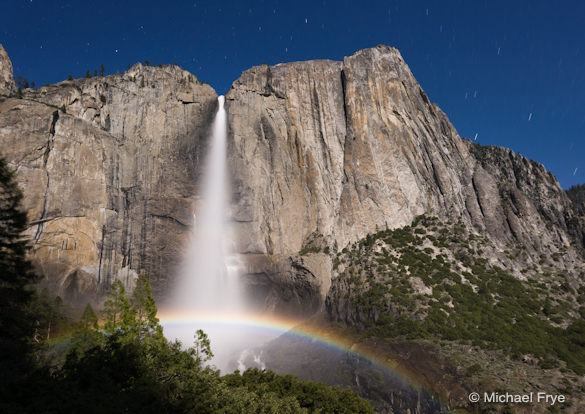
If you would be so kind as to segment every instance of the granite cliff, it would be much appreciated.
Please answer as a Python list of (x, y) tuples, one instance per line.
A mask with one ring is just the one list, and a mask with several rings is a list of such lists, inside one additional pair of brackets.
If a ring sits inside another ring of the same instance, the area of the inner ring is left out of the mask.
[(14, 80), (12, 64), (6, 52), (0, 43), (0, 95), (10, 95), (16, 92), (16, 85)]
[[(459, 220), (472, 231), (483, 234), (493, 243), (493, 260), (518, 275), (526, 265), (562, 252), (561, 267), (574, 270), (583, 246), (583, 222), (555, 178), (540, 165), (504, 148), (479, 146), (461, 137), (438, 106), (431, 103), (396, 49), (380, 46), (359, 51), (339, 62), (325, 60), (258, 66), (245, 71), (226, 95), (229, 130), (229, 162), (233, 188), (231, 216), (237, 229), (239, 251), (247, 257), (247, 281), (262, 307), (278, 312), (310, 314), (322, 308), (331, 283), (332, 256), (346, 246), (377, 230), (408, 225), (417, 216), (426, 212), (444, 220)], [(22, 98), (16, 98), (10, 61), (0, 47), (0, 151), (16, 170), (25, 194), (37, 267), (57, 293), (73, 296), (106, 290), (113, 278), (131, 280), (139, 271), (147, 273), (159, 298), (165, 294), (196, 204), (198, 178), (208, 130), (216, 107), (216, 92), (176, 66), (148, 67), (138, 64), (122, 74), (70, 81), (22, 91)], [(526, 254), (512, 259), (502, 252), (515, 245), (524, 245)]]
[[(130, 287), (139, 272), (149, 274), (158, 295), (164, 290), (182, 254), (183, 242), (191, 222), (197, 191), (196, 187), (207, 130), (215, 112), (217, 96), (212, 88), (199, 82), (193, 75), (175, 66), (156, 68), (137, 64), (123, 74), (74, 80), (23, 91), (20, 99), (6, 96), (0, 99), (0, 151), (16, 171), (25, 196), (24, 207), (29, 211), (30, 235), (33, 241), (33, 259), (38, 272), (44, 276), (43, 284), (70, 301), (98, 298), (115, 279), (120, 279)], [(2, 59), (2, 79), (12, 79), (11, 65)], [(1, 48), (0, 58), (6, 55)]]
[[(331, 271), (329, 255), (379, 229), (407, 226), (418, 214), (429, 213), (445, 220), (460, 220), (473, 231), (485, 235), (494, 245), (490, 260), (519, 274), (521, 267), (562, 252), (564, 260), (559, 266), (572, 269), (583, 246), (583, 224), (554, 176), (540, 164), (504, 148), (483, 147), (461, 138), (439, 107), (431, 103), (396, 49), (384, 45), (356, 52), (339, 63), (325, 60), (255, 67), (243, 73), (226, 96), (232, 137), (231, 160), (235, 185), (233, 218), (241, 229), (240, 250), (250, 256), (252, 279), (276, 295), (284, 281), (290, 281), (303, 272), (315, 295), (328, 290)], [(525, 247), (525, 255), (511, 259), (501, 252), (518, 245)], [(310, 246), (315, 234), (320, 236), (322, 246)], [(304, 248), (316, 254), (293, 256)]]

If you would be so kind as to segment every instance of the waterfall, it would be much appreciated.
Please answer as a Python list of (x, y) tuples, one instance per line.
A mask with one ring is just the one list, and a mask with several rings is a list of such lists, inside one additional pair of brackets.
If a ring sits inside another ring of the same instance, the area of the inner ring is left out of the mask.
[(238, 278), (238, 268), (235, 254), (231, 251), (233, 247), (231, 233), (227, 222), (228, 198), (228, 184), (226, 166), (226, 151), (227, 137), (226, 114), (224, 107), (224, 96), (219, 96), (218, 101), (218, 110), (214, 120), (209, 152), (206, 161), (203, 178), (200, 207), (194, 215), (194, 227), (187, 258), (182, 269), (173, 301), (173, 307), (184, 312), (203, 314), (230, 313), (240, 311), (243, 304)]
[(232, 251), (233, 245), (229, 227), (226, 219), (228, 206), (228, 183), (226, 169), (226, 150), (227, 138), (226, 115), (224, 107), (224, 97), (220, 95), (218, 110), (214, 120), (209, 152), (204, 170), (200, 206), (193, 218), (194, 226), (186, 260), (181, 271), (173, 301), (173, 307), (183, 312), (196, 313), (200, 315), (236, 312), (241, 310), (243, 304), (238, 278), (238, 270), (234, 263), (235, 256)]
[(229, 187), (226, 162), (227, 133), (226, 114), (224, 107), (224, 96), (219, 96), (218, 101), (218, 110), (213, 123), (211, 140), (204, 168), (201, 196), (194, 217), (194, 225), (186, 257), (178, 276), (170, 304), (166, 306), (164, 312), (170, 312), (198, 322), (179, 328), (172, 326), (165, 326), (166, 337), (179, 339), (186, 345), (190, 345), (196, 329), (203, 329), (209, 336), (215, 357), (212, 361), (217, 367), (225, 369), (227, 365), (241, 349), (243, 342), (241, 336), (246, 334), (237, 329), (230, 329), (216, 322), (219, 316), (229, 321), (230, 315), (240, 315), (246, 311), (239, 279), (242, 266), (237, 254), (233, 250), (233, 244), (227, 216), (229, 199)]
[(227, 221), (229, 202), (229, 182), (227, 174), (227, 118), (224, 106), (224, 96), (219, 96), (218, 110), (213, 123), (212, 135), (204, 169), (201, 194), (194, 216), (194, 225), (185, 260), (176, 279), (176, 285), (166, 307), (159, 312), (166, 337), (170, 339), (178, 339), (186, 346), (192, 345), (195, 331), (201, 328), (209, 337), (214, 357), (210, 362), (224, 372), (253, 366), (265, 368), (261, 346), (286, 331), (295, 321), (273, 320), (269, 316), (252, 312), (246, 303), (240, 280), (244, 268), (243, 261), (234, 249), (233, 234)]

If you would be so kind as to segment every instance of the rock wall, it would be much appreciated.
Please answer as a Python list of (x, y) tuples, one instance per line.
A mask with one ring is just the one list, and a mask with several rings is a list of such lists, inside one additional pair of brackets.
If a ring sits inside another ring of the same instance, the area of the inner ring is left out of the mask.
[(46, 284), (54, 291), (74, 302), (99, 297), (116, 278), (130, 286), (140, 272), (147, 273), (158, 296), (165, 291), (180, 258), (196, 200), (198, 178), (208, 130), (216, 108), (216, 95), (212, 88), (199, 82), (193, 75), (174, 66), (146, 67), (138, 64), (123, 74), (70, 81), (23, 92), (23, 99), (7, 99), (0, 103), (0, 151), (17, 171), (25, 196), (25, 208), (29, 210), (30, 234), (33, 239), (34, 261)]
[[(341, 246), (360, 238), (380, 227), (396, 227), (408, 224), (416, 216), (428, 211), (443, 217), (462, 217), (501, 243), (515, 239), (520, 242), (565, 243), (567, 226), (563, 216), (571, 214), (571, 205), (555, 178), (540, 165), (505, 149), (480, 147), (460, 138), (443, 112), (430, 102), (396, 49), (384, 46), (358, 51), (343, 62), (315, 61), (255, 67), (245, 72), (234, 84), (227, 96), (233, 147), (231, 153), (236, 184), (234, 218), (242, 229), (241, 251), (269, 254), (299, 252), (305, 238), (315, 230), (330, 236)], [(546, 231), (546, 222), (556, 225), (554, 231)]]
[(13, 94), (16, 90), (16, 85), (14, 79), (13, 73), (12, 64), (5, 50), (0, 43), (0, 96), (3, 95), (8, 96)]
[[(428, 99), (396, 48), (380, 46), (359, 51), (340, 62), (323, 60), (254, 67), (244, 72), (226, 96), (230, 139), (228, 151), (232, 178), (232, 218), (236, 230), (238, 250), (248, 257), (247, 281), (265, 308), (278, 312), (310, 314), (321, 307), (331, 281), (331, 254), (377, 229), (407, 225), (416, 216), (426, 212), (445, 219), (460, 219), (474, 231), (484, 233), (502, 250), (513, 244), (526, 245), (529, 262), (562, 250), (569, 263), (583, 245), (583, 224), (556, 179), (539, 164), (503, 148), (482, 147), (460, 137), (443, 112)], [(53, 289), (65, 296), (100, 293), (116, 278), (129, 282), (142, 270), (148, 274), (158, 297), (164, 296), (181, 252), (197, 199), (199, 173), (207, 135), (216, 107), (216, 95), (210, 86), (201, 84), (193, 75), (174, 66), (146, 67), (138, 64), (123, 74), (76, 80), (24, 91), (21, 99), (0, 97), (0, 150), (18, 172), (30, 217), (35, 263)], [(10, 61), (0, 47), (0, 72), (5, 91), (15, 90)], [(323, 246), (304, 255), (298, 254), (314, 234), (318, 234)]]
[[(482, 147), (460, 137), (443, 112), (429, 100), (397, 50), (385, 45), (357, 52), (340, 62), (322, 60), (255, 67), (243, 73), (226, 96), (231, 136), (230, 162), (234, 178), (234, 218), (240, 233), (239, 249), (251, 255), (264, 255), (275, 258), (299, 253), (310, 233), (319, 232), (327, 240), (332, 252), (379, 229), (400, 227), (410, 223), (414, 217), (426, 212), (442, 218), (462, 219), (467, 225), (486, 235), (502, 250), (513, 244), (527, 245), (528, 261), (536, 261), (541, 254), (551, 254), (573, 243), (574, 213), (570, 203), (554, 176), (541, 165), (503, 148)], [(311, 272), (315, 290), (327, 283), (327, 275)], [(574, 259), (575, 251), (566, 254)]]

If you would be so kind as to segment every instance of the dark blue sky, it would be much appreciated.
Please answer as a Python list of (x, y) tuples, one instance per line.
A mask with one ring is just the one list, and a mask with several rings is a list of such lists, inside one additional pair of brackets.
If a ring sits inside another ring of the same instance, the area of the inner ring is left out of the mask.
[(339, 60), (359, 49), (386, 43), (398, 48), (432, 101), (438, 103), (462, 135), (482, 143), (506, 146), (542, 163), (558, 177), (563, 187), (585, 182), (585, 2), (579, 1), (329, 1), (164, 1), (81, 1), (3, 0), (2, 6), (3, 23), (0, 29), (0, 39), (13, 61), (16, 76), (23, 76), (39, 85), (61, 81), (69, 74), (80, 77), (104, 64), (107, 73), (125, 70), (128, 64), (148, 60), (154, 64), (175, 62), (210, 84), (220, 93), (225, 93), (242, 71), (253, 65), (322, 58)]

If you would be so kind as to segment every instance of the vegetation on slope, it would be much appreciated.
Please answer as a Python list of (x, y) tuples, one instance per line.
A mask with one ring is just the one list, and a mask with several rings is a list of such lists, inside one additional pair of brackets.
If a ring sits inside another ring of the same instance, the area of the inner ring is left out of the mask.
[[(582, 285), (577, 291), (559, 275), (538, 275), (520, 280), (482, 257), (482, 249), (493, 248), (488, 240), (470, 233), (462, 223), (443, 224), (436, 218), (420, 216), (411, 225), (400, 229), (380, 231), (344, 249), (334, 258), (334, 267), (338, 272), (328, 299), (328, 312), (333, 319), (359, 328), (367, 336), (410, 339), (439, 339), (467, 344), (486, 349), (501, 349), (516, 359), (528, 354), (535, 356), (543, 369), (562, 364), (579, 374), (585, 373), (585, 289)], [(507, 252), (508, 256), (518, 255), (521, 248)]]
[(581, 214), (585, 214), (585, 184), (580, 185), (575, 185), (566, 190), (566, 194), (573, 203), (577, 211)]

